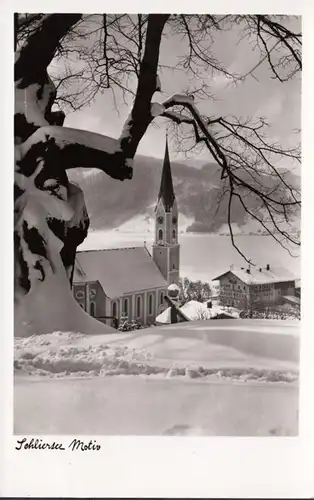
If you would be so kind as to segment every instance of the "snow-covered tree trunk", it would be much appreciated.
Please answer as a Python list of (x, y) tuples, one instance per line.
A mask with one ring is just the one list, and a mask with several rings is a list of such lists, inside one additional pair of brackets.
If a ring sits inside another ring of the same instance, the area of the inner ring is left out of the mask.
[[(46, 16), (41, 27), (16, 54), (15, 71), (15, 184), (14, 188), (15, 204), (14, 224), (15, 290), (15, 334), (20, 336), (58, 331), (80, 331), (88, 334), (115, 331), (109, 327), (98, 322), (83, 311), (73, 297), (71, 286), (77, 246), (82, 243), (88, 233), (89, 220), (82, 191), (68, 181), (66, 169), (77, 166), (99, 166), (114, 177), (122, 179), (131, 177), (131, 168), (125, 163), (119, 168), (115, 168), (115, 153), (119, 154), (116, 140), (63, 127), (64, 114), (51, 112), (56, 93), (46, 69), (54, 54), (56, 38), (60, 38), (80, 16), (74, 15), (54, 17), (54, 31), (48, 30), (53, 16)], [(34, 47), (39, 47), (35, 54)]]

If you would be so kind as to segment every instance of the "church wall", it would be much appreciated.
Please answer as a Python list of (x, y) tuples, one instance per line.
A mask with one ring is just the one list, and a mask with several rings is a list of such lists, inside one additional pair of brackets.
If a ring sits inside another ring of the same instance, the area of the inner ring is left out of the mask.
[(169, 267), (170, 275), (170, 281), (173, 282), (177, 282), (179, 278), (180, 261), (179, 257), (180, 257), (179, 245), (170, 248), (170, 263)]
[[(124, 295), (120, 300), (120, 321), (122, 317), (126, 315), (129, 321), (131, 321), (133, 316), (132, 303), (132, 295), (134, 294), (127, 294), (129, 295)], [(125, 304), (127, 304), (127, 308), (126, 306)]]
[[(171, 212), (169, 212), (165, 213), (165, 234), (166, 242), (169, 244), (177, 243), (178, 223), (178, 213), (176, 200), (175, 200), (172, 207)], [(175, 230), (175, 240), (173, 240), (173, 230)], [(177, 222), (174, 222), (174, 218), (175, 220)]]
[(88, 282), (84, 283), (73, 283), (73, 291), (74, 297), (81, 307), (89, 314), (93, 315), (97, 318), (99, 317), (106, 316), (106, 308), (107, 298), (99, 282)]
[[(142, 293), (138, 293), (134, 294), (134, 307), (133, 318), (137, 320), (142, 324), (144, 324), (144, 308), (145, 294), (144, 292)], [(140, 300), (140, 313), (138, 316), (138, 307), (137, 309), (138, 297)]]
[(153, 259), (160, 271), (163, 276), (164, 276), (167, 281), (168, 278), (167, 274), (168, 262), (168, 247), (164, 247), (156, 245), (153, 245)]
[[(163, 204), (161, 200), (160, 200), (156, 208), (155, 217), (155, 241), (157, 242), (164, 243), (165, 239), (165, 233), (166, 235), (165, 228), (165, 212)], [(160, 240), (159, 235), (159, 231), (162, 230), (162, 234), (163, 236), (162, 240)], [(161, 220), (162, 218), (162, 222), (160, 222)]]
[[(137, 320), (144, 326), (146, 326), (154, 323), (157, 315), (160, 313), (159, 306), (160, 308), (160, 301), (161, 293), (163, 293), (163, 297), (167, 294), (167, 288), (160, 290), (153, 289), (145, 291), (146, 292), (136, 293), (123, 297), (122, 302), (125, 297), (128, 297), (133, 306), (130, 313), (129, 317), (130, 322), (132, 319)], [(138, 297), (140, 300), (140, 313), (138, 316)], [(149, 300), (150, 294), (152, 297), (151, 310), (150, 307)]]
[[(106, 306), (108, 299), (105, 294), (100, 284), (101, 283), (95, 282), (97, 283), (93, 283), (90, 287), (90, 302), (95, 300), (96, 306), (96, 313), (95, 317), (102, 317), (107, 315)], [(94, 297), (94, 292), (96, 292), (96, 294)]]
[[(146, 295), (147, 305), (147, 324), (151, 324), (155, 322), (156, 314), (156, 292), (157, 291), (153, 290), (152, 291), (148, 291)], [(151, 304), (150, 301), (150, 296), (151, 298)]]
[[(84, 310), (90, 315), (92, 311), (91, 304), (95, 302), (95, 317), (100, 319), (105, 317), (114, 315), (114, 310), (113, 303), (116, 302), (116, 315), (120, 324), (125, 308), (124, 299), (128, 299), (128, 318), (130, 322), (133, 319), (138, 320), (144, 327), (154, 323), (156, 317), (166, 305), (164, 299), (161, 304), (161, 295), (163, 299), (167, 292), (166, 288), (157, 290), (153, 289), (137, 293), (131, 294), (115, 299), (111, 299), (106, 296), (99, 282), (87, 282), (85, 283), (73, 283), (73, 291), (74, 297)], [(113, 326), (113, 319), (104, 319), (101, 321)], [(140, 313), (138, 316), (137, 302), (139, 296), (140, 300)], [(151, 310), (149, 306), (149, 296), (152, 295), (152, 299)]]
[[(107, 300), (106, 315), (109, 316), (113, 316), (115, 312), (119, 323), (120, 315), (120, 299), (118, 298), (116, 299), (109, 299)], [(107, 320), (107, 324), (109, 324), (112, 326), (114, 326), (113, 321), (114, 320)], [(116, 311), (114, 311), (114, 303), (116, 304), (115, 309), (116, 307)]]
[(171, 242), (172, 221), (172, 212), (167, 212), (169, 213), (165, 213), (165, 239), (168, 244)]
[(74, 297), (81, 307), (85, 310), (86, 310), (86, 283), (82, 283), (78, 284), (73, 284), (73, 291)]
[(156, 305), (156, 316), (157, 316), (163, 311), (165, 307), (167, 307), (166, 303), (164, 299), (164, 298), (167, 293), (167, 289), (165, 288), (166, 289), (161, 289), (157, 291), (158, 299)]
[(177, 282), (179, 278), (179, 268), (180, 264), (179, 257), (178, 228), (178, 211), (176, 199), (174, 201), (170, 212), (166, 212), (161, 197), (157, 204), (155, 215), (155, 240), (152, 251), (153, 259), (162, 274), (169, 284), (172, 283)]

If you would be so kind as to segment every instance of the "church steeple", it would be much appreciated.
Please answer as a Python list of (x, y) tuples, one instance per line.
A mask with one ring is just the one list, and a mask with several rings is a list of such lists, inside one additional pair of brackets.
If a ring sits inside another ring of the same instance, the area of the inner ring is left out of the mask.
[(178, 242), (178, 209), (175, 195), (173, 185), (169, 155), (168, 142), (166, 138), (166, 143), (159, 194), (155, 212), (155, 241), (153, 245), (153, 259), (161, 272), (169, 284), (177, 282), (179, 277), (180, 246)]
[(171, 170), (169, 155), (168, 145), (168, 141), (166, 137), (166, 144), (164, 158), (160, 188), (158, 197), (158, 201), (161, 199), (163, 202), (166, 212), (170, 212), (173, 206), (174, 201), (175, 197), (173, 186)]

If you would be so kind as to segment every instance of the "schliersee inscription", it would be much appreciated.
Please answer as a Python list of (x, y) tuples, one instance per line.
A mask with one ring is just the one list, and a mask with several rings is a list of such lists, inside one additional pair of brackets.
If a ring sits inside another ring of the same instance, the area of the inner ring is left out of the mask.
[(16, 444), (15, 449), (19, 451), (22, 450), (52, 450), (65, 451), (68, 449), (72, 451), (98, 451), (101, 449), (101, 445), (96, 442), (96, 440), (90, 440), (87, 442), (76, 438), (71, 441), (68, 445), (64, 445), (64, 443), (54, 441), (48, 442), (43, 441), (43, 439), (33, 438), (29, 439), (25, 437), (17, 440)]

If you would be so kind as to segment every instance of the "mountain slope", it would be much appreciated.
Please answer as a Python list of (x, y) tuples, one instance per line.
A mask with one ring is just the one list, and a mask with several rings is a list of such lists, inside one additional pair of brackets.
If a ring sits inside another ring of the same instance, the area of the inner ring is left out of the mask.
[[(95, 229), (113, 229), (141, 216), (149, 222), (153, 215), (160, 184), (162, 164), (162, 160), (150, 157), (136, 156), (135, 161), (133, 180), (121, 182), (114, 180), (100, 171), (76, 169), (70, 171), (70, 179), (79, 184), (83, 190), (91, 220), (91, 227)], [(180, 213), (185, 216), (185, 220), (194, 221), (187, 229), (188, 231), (207, 232), (217, 232), (227, 221), (227, 196), (220, 202), (222, 185), (220, 178), (220, 168), (215, 164), (209, 163), (197, 168), (191, 167), (191, 161), (179, 163), (174, 161), (172, 165), (172, 176)], [(235, 200), (232, 207), (232, 222), (240, 227), (246, 224), (248, 218), (246, 213), (238, 200)], [(270, 186), (274, 186), (274, 179), (269, 176), (265, 176), (263, 181)], [(249, 201), (249, 209), (257, 209), (257, 202), (252, 197)], [(291, 180), (296, 181), (295, 175), (289, 174)]]

